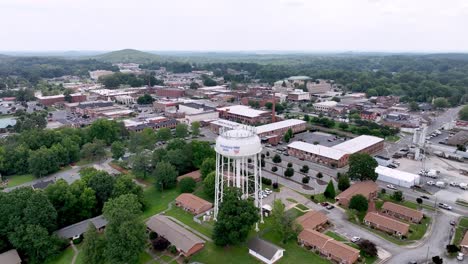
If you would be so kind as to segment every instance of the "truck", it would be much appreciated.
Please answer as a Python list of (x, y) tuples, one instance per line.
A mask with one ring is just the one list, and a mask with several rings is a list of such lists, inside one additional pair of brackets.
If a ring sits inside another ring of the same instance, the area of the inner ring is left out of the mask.
[(437, 181), (435, 184), (435, 186), (441, 188), (445, 188), (446, 187), (446, 183), (442, 181)]
[(465, 190), (468, 190), (468, 184), (466, 183), (461, 183), (458, 185), (461, 189)]
[(434, 178), (434, 179), (438, 177), (438, 171), (433, 169), (429, 169), (431, 170), (428, 170), (425, 176), (432, 178)]

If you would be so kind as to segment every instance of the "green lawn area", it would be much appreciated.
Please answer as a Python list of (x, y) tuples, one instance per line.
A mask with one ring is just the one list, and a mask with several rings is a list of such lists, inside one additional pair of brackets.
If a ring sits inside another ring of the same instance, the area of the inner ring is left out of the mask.
[(167, 209), (168, 204), (174, 200), (180, 193), (178, 189), (174, 188), (169, 190), (159, 191), (153, 186), (152, 186), (144, 190), (144, 196), (146, 203), (147, 207), (142, 214), (142, 218), (145, 219), (150, 217)]
[(308, 209), (309, 211), (309, 208), (302, 204), (297, 204), (295, 207), (301, 210), (307, 211)]
[(468, 217), (464, 217), (460, 219), (460, 220), (455, 231), (455, 234), (453, 240), (453, 244), (459, 245), (464, 235), (465, 230), (468, 230)]
[(386, 141), (395, 142), (396, 142), (401, 138), (397, 136), (389, 136), (385, 138)]
[(290, 198), (286, 198), (286, 200), (292, 203), (299, 203), (294, 199)]
[(336, 233), (332, 231), (326, 231), (325, 234), (326, 235), (338, 241), (345, 242), (343, 241), (347, 241), (347, 239)]
[(257, 264), (261, 263), (248, 253), (248, 249), (246, 244), (235, 246), (230, 246), (225, 248), (217, 246), (210, 242), (207, 242), (204, 249), (192, 257), (191, 261), (195, 262), (208, 263), (217, 263), (221, 262), (224, 264), (236, 264), (240, 263), (245, 264)]
[(171, 216), (175, 218), (188, 226), (192, 227), (193, 228), (199, 232), (209, 237), (213, 236), (212, 235), (213, 227), (211, 224), (207, 223), (199, 224), (193, 220), (193, 215), (174, 205), (173, 205), (172, 209), (166, 212), (166, 215)]
[[(322, 193), (314, 195), (314, 197), (313, 201), (316, 203), (320, 203), (324, 202), (335, 203), (335, 200), (330, 198), (326, 198), (323, 194), (324, 193)], [(309, 197), (305, 196), (309, 199), (310, 199), (310, 195), (308, 196)]]
[(43, 263), (46, 264), (70, 264), (74, 255), (73, 249), (70, 247), (68, 247), (58, 255), (54, 257), (48, 259)]
[(5, 177), (9, 180), (8, 181), (7, 187), (14, 187), (25, 183), (30, 182), (36, 179), (36, 177), (31, 174), (27, 174), (23, 175), (17, 175)]
[(208, 196), (204, 191), (203, 183), (202, 182), (198, 182), (196, 186), (196, 188), (193, 194), (203, 199), (213, 203), (214, 201), (214, 197), (212, 196)]
[(299, 217), (305, 214), (306, 212), (301, 211), (296, 208), (292, 208), (290, 209), (285, 213), (292, 215), (294, 219), (295, 218)]
[(410, 232), (408, 238), (408, 240), (418, 240), (422, 238), (426, 232), (429, 225), (431, 221), (431, 218), (427, 216), (424, 217), (421, 224), (411, 224), (410, 227)]
[[(391, 198), (390, 194), (381, 195), (380, 193), (379, 197), (384, 201), (387, 201), (402, 205), (412, 209), (419, 210), (420, 208), (421, 207), (428, 210), (433, 211), (435, 211), (435, 209), (432, 205), (424, 204), (424, 200), (423, 199), (423, 203), (420, 205), (415, 202), (407, 200), (401, 201), (403, 202), (398, 202), (392, 199)], [(379, 208), (377, 202), (376, 204), (377, 208)]]

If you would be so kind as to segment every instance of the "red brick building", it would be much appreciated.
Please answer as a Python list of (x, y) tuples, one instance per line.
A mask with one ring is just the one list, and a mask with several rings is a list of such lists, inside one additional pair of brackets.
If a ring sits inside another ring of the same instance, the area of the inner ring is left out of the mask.
[[(36, 99), (37, 97), (39, 103), (45, 106), (49, 106), (58, 103), (65, 103), (65, 96), (63, 95), (54, 95), (52, 96), (36, 96)], [(83, 94), (77, 94), (79, 93), (75, 94), (71, 94), (71, 103), (74, 103), (83, 102), (87, 100), (87, 96)]]
[(173, 88), (159, 88), (157, 89), (156, 90), (156, 96), (163, 97), (179, 98), (184, 96), (184, 91), (183, 89)]

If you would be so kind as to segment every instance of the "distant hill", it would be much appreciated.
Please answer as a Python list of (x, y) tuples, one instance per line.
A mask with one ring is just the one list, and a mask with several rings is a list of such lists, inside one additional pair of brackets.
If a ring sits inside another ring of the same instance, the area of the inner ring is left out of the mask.
[(120, 50), (102, 54), (92, 57), (93, 58), (107, 62), (114, 63), (120, 63), (118, 62), (127, 63), (131, 62), (134, 63), (148, 63), (159, 59), (160, 57), (157, 55), (132, 49), (123, 49), (125, 50)]

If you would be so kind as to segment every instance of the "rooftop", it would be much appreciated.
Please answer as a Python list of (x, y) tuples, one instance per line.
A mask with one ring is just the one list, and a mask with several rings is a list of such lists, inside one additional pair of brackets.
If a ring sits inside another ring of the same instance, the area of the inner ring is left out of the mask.
[(326, 101), (322, 102), (314, 103), (314, 105), (322, 106), (326, 106), (333, 107), (337, 105), (338, 103), (335, 101)]
[(400, 205), (390, 202), (385, 202), (382, 207), (382, 209), (392, 211), (390, 212), (395, 212), (402, 215), (413, 218), (414, 219), (422, 219), (424, 215), (421, 211), (416, 210), (409, 208), (405, 206)]
[(375, 212), (370, 212), (368, 213), (367, 213), (364, 219), (366, 221), (391, 230), (394, 231), (398, 232), (404, 235), (408, 233), (409, 229), (409, 224), (404, 223), (386, 216), (381, 215)]
[(312, 210), (301, 216), (296, 219), (297, 223), (301, 225), (304, 229), (313, 229), (315, 230), (318, 226), (323, 224), (327, 222), (328, 220), (327, 216), (321, 212)]
[(209, 202), (190, 193), (181, 193), (176, 199), (177, 202), (181, 203), (185, 206), (189, 207), (197, 211), (205, 207), (208, 208), (212, 207), (212, 203)]
[(96, 217), (88, 219), (82, 221), (69, 226), (63, 228), (57, 231), (56, 232), (59, 237), (67, 239), (73, 238), (74, 236), (78, 236), (84, 234), (88, 229), (89, 224), (91, 223), (96, 227), (94, 228), (99, 229), (106, 226), (107, 224), (107, 220), (101, 215)]
[(216, 109), (219, 111), (226, 111), (232, 114), (248, 117), (252, 118), (257, 117), (263, 114), (270, 113), (267, 111), (257, 110), (247, 106), (241, 105), (232, 105), (234, 106), (230, 106), (219, 108)]
[(16, 249), (12, 249), (10, 250), (0, 254), (0, 263), (3, 264), (16, 264), (21, 263), (21, 259)]
[(393, 178), (403, 181), (412, 181), (416, 183), (414, 184), (419, 184), (420, 175), (419, 177), (419, 175), (403, 171), (382, 166), (380, 166), (380, 165), (376, 167), (375, 171), (377, 174), (381, 174), (386, 176), (390, 176)]
[(316, 145), (304, 142), (298, 141), (296, 141), (291, 143), (287, 146), (290, 148), (298, 149), (306, 152), (325, 157), (335, 160), (340, 160), (343, 156), (348, 154), (347, 152), (340, 150), (320, 145)]
[(259, 254), (269, 260), (271, 260), (278, 251), (283, 251), (285, 250), (267, 241), (261, 239), (257, 237), (255, 237), (248, 242), (248, 248)]
[(378, 190), (378, 186), (375, 182), (371, 181), (363, 181), (365, 182), (360, 182), (352, 184), (350, 187), (341, 193), (335, 198), (339, 200), (343, 198), (351, 199), (354, 195), (360, 194), (366, 197), (367, 198), (368, 197), (370, 193), (377, 192)]
[(257, 134), (261, 134), (263, 133), (272, 131), (280, 129), (286, 128), (297, 125), (305, 124), (306, 122), (302, 120), (294, 119), (288, 119), (286, 120), (285, 120), (273, 123), (263, 125), (256, 127), (256, 130)]
[(362, 135), (357, 137), (339, 144), (331, 147), (335, 149), (344, 151), (351, 154), (356, 153), (373, 145), (384, 141), (384, 139), (378, 137), (365, 135)]

